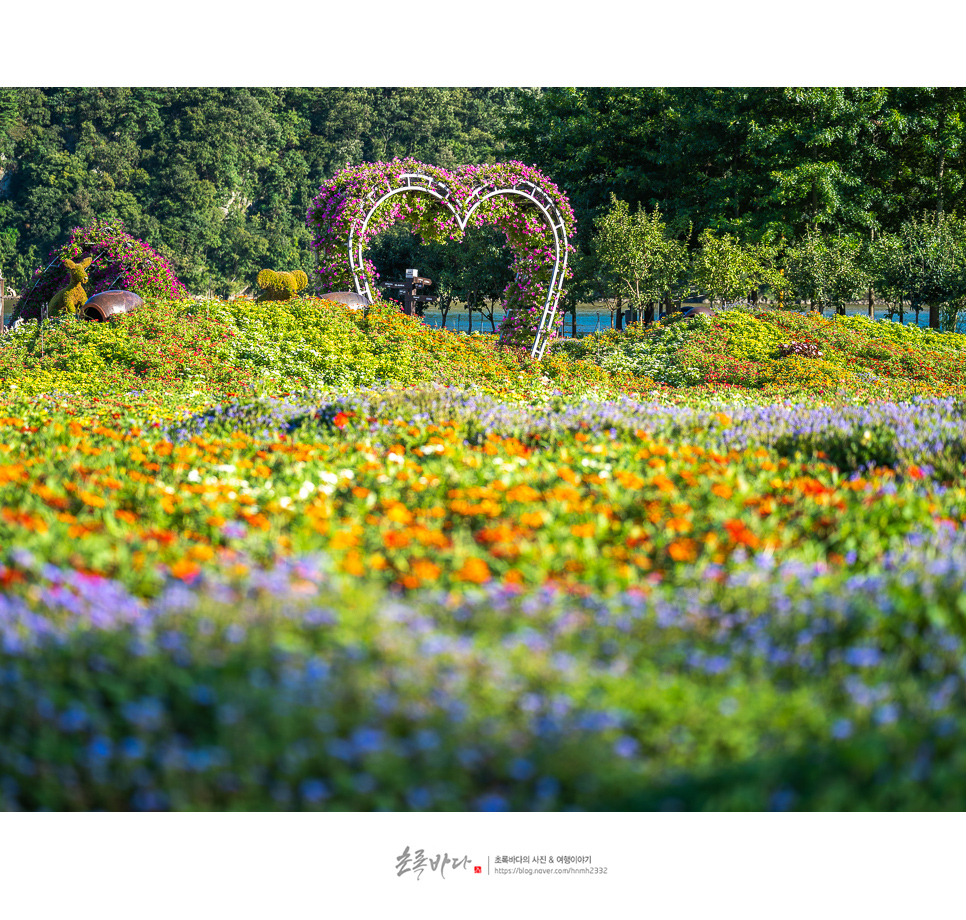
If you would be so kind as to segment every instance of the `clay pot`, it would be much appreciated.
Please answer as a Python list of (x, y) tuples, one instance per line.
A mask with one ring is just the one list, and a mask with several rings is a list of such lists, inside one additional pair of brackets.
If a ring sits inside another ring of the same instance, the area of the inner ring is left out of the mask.
[(130, 312), (142, 306), (144, 302), (142, 298), (134, 292), (123, 290), (107, 290), (94, 295), (87, 300), (81, 309), (81, 318), (96, 321), (105, 321), (114, 315)]
[(363, 308), (367, 306), (368, 302), (366, 297), (355, 292), (343, 291), (338, 292), (332, 292), (321, 295), (323, 300), (344, 304), (353, 309)]
[(698, 315), (713, 315), (714, 311), (710, 305), (706, 304), (698, 304), (696, 305), (685, 305), (681, 311), (682, 315), (686, 318), (691, 318)]

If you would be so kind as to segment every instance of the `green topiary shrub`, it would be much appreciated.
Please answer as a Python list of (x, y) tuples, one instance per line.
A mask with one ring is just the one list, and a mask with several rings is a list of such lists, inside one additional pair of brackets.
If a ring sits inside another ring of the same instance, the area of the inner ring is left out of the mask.
[(77, 264), (70, 259), (64, 259), (63, 263), (70, 273), (71, 286), (63, 288), (56, 293), (48, 305), (48, 316), (54, 316), (64, 313), (75, 313), (78, 309), (88, 298), (84, 285), (89, 281), (86, 269), (91, 265), (91, 257), (87, 257)]
[(306, 273), (300, 269), (293, 272), (278, 272), (266, 269), (260, 272), (257, 277), (257, 285), (263, 291), (257, 298), (257, 302), (287, 301), (300, 291), (304, 290), (308, 284), (308, 279)]

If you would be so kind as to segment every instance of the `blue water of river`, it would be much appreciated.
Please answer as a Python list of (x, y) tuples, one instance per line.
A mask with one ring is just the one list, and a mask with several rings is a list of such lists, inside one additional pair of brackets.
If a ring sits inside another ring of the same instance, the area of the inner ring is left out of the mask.
[[(605, 330), (613, 326), (613, 315), (607, 310), (600, 311), (578, 310), (576, 332), (578, 338), (600, 330)], [(492, 332), (489, 321), (481, 322), (478, 314), (474, 313), (472, 317), (472, 330), (469, 329), (468, 314), (464, 311), (453, 312), (447, 316), (446, 329), (458, 332)], [(427, 312), (423, 319), (426, 324), (437, 328), (441, 326), (441, 314)], [(567, 315), (562, 330), (565, 337), (572, 337), (572, 318)], [(848, 315), (860, 315), (867, 316), (867, 307), (847, 308)], [(928, 328), (928, 309), (920, 313), (918, 326)], [(888, 311), (883, 308), (875, 308), (875, 319), (888, 319)], [(906, 324), (915, 324), (915, 312), (907, 311), (904, 318)], [(497, 317), (497, 328), (501, 318)]]

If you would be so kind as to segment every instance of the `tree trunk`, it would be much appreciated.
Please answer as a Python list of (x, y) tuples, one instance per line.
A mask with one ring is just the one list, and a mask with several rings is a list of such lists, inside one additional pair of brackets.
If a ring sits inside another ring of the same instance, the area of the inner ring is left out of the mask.
[(938, 330), (940, 327), (940, 312), (938, 304), (929, 304), (929, 328)]
[(872, 287), (870, 286), (867, 293), (868, 303), (868, 316), (870, 319), (874, 319), (874, 305), (875, 307), (874, 291)]
[(655, 303), (651, 300), (647, 305), (645, 310), (643, 319), (645, 324), (653, 324), (655, 317)]

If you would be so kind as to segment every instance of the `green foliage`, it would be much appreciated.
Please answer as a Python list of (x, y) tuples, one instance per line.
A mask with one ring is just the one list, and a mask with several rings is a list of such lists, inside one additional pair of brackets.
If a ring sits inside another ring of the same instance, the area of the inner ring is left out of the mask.
[(917, 316), (922, 306), (927, 305), (938, 311), (941, 329), (954, 331), (966, 297), (966, 222), (950, 215), (933, 216), (925, 215), (905, 221), (897, 234), (886, 234), (879, 238), (872, 247), (872, 260), (878, 287), (897, 301), (908, 299)]
[(857, 239), (836, 235), (827, 237), (815, 232), (809, 232), (786, 252), (786, 274), (794, 296), (810, 302), (822, 309), (829, 307), (844, 315), (846, 304), (853, 301), (868, 284), (869, 278), (863, 264), (862, 246)]
[(55, 316), (61, 313), (75, 313), (87, 300), (88, 296), (83, 286), (89, 281), (86, 270), (90, 265), (92, 257), (88, 257), (77, 263), (69, 259), (62, 260), (62, 264), (67, 268), (70, 274), (71, 286), (59, 290), (51, 300), (48, 306), (50, 316)]
[(611, 195), (649, 209), (658, 206), (671, 223), (711, 228), (758, 240), (770, 233), (796, 237), (811, 229), (827, 228), (867, 234), (869, 229), (896, 231), (911, 212), (964, 210), (964, 149), (961, 138), (966, 94), (961, 88), (764, 87), (578, 88), (550, 88), (519, 98), (519, 113), (506, 127), (512, 153), (546, 171), (568, 192), (577, 214), (578, 226), (588, 227), (607, 207)]
[[(0, 168), (13, 171), (17, 181), (0, 194), (0, 208), (8, 197), (13, 208), (0, 224), (17, 233), (15, 256), (0, 248), (0, 270), (19, 289), (47, 250), (64, 243), (71, 227), (98, 219), (121, 218), (130, 232), (169, 259), (176, 273), (192, 292), (210, 291), (226, 296), (244, 292), (262, 265), (288, 265), (310, 273), (315, 264), (304, 216), (321, 181), (350, 164), (411, 155), (448, 167), (502, 158), (503, 145), (495, 135), (513, 111), (509, 90), (494, 88), (297, 88), (82, 87), (16, 90), (16, 109), (9, 90), (0, 99), (0, 155), (10, 158)], [(4, 135), (3, 120), (13, 127)]]
[(262, 292), (257, 298), (259, 302), (274, 301), (285, 301), (291, 299), (298, 292), (305, 289), (308, 284), (308, 279), (304, 271), (298, 270), (291, 272), (278, 272), (266, 269), (259, 272), (257, 279), (257, 283)]
[(200, 389), (215, 393), (278, 393), (309, 388), (340, 389), (383, 384), (406, 386), (432, 381), (474, 388), (515, 399), (541, 398), (547, 391), (548, 380), (559, 391), (573, 395), (615, 396), (649, 390), (654, 381), (627, 373), (610, 373), (581, 358), (552, 355), (539, 362), (512, 350), (498, 349), (495, 335), (463, 335), (429, 328), (417, 318), (403, 316), (395, 305), (378, 301), (363, 312), (315, 298), (296, 297), (286, 301), (148, 301), (143, 308), (99, 324), (77, 319), (72, 315), (51, 321), (42, 330), (36, 322), (23, 323), (0, 338), (0, 388), (25, 394), (60, 392), (103, 394), (131, 391), (189, 394)]
[(627, 203), (612, 196), (610, 210), (596, 221), (595, 254), (617, 284), (635, 310), (643, 310), (644, 304), (674, 297), (687, 268), (687, 250), (685, 244), (671, 237), (658, 209), (649, 214), (640, 208), (632, 216)]
[(774, 272), (770, 261), (774, 251), (769, 246), (756, 246), (742, 242), (728, 233), (718, 234), (707, 228), (698, 237), (699, 248), (693, 255), (690, 277), (694, 289), (707, 293), (712, 303), (716, 300), (731, 302), (743, 299), (770, 280)]

